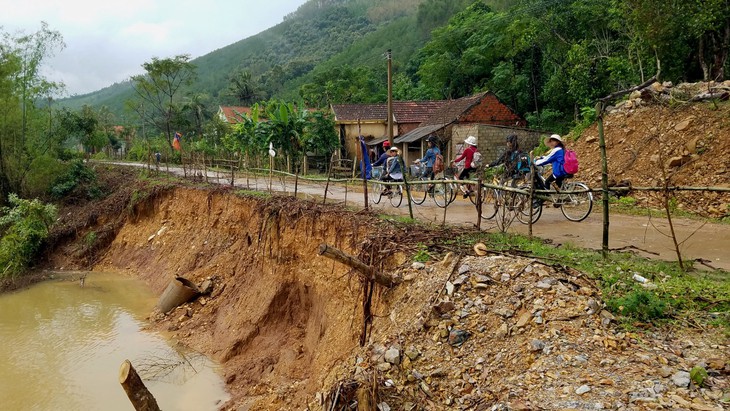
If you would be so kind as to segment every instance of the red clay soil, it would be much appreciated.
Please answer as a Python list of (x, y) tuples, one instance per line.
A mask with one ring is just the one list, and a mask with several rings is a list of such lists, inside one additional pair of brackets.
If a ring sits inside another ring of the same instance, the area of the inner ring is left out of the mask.
[[(210, 277), (216, 285), (211, 295), (180, 307), (166, 316), (152, 316), (157, 328), (174, 332), (173, 336), (196, 350), (208, 354), (223, 364), (226, 381), (233, 396), (232, 403), (247, 409), (303, 409), (323, 384), (331, 368), (357, 347), (362, 323), (362, 291), (359, 281), (349, 278), (345, 267), (317, 255), (318, 246), (324, 242), (364, 258), (362, 250), (376, 250), (375, 262), (382, 264), (392, 260), (391, 252), (380, 252), (384, 247), (403, 258), (396, 250), (403, 247), (373, 237), (373, 225), (383, 223), (368, 215), (357, 215), (338, 208), (321, 206), (284, 197), (267, 200), (241, 197), (221, 191), (214, 192), (189, 188), (177, 188), (136, 206), (133, 218), (121, 229), (96, 270), (132, 273), (146, 281), (156, 293), (161, 293), (174, 276), (181, 275), (197, 284)], [(390, 228), (382, 230), (387, 239)]]
[[(607, 146), (610, 180), (617, 182), (628, 179), (635, 186), (664, 186), (664, 171), (670, 178), (670, 185), (730, 187), (730, 168), (728, 156), (730, 152), (730, 104), (721, 102), (716, 110), (711, 103), (698, 103), (676, 107), (655, 104), (632, 109), (620, 109), (605, 118), (605, 131)], [(597, 126), (593, 125), (573, 144), (581, 163), (579, 178), (595, 186), (600, 185), (601, 173)], [(677, 205), (680, 209), (714, 217), (730, 216), (730, 193), (685, 193), (677, 194)], [(661, 205), (659, 195), (634, 192), (630, 196), (647, 201), (653, 206)]]

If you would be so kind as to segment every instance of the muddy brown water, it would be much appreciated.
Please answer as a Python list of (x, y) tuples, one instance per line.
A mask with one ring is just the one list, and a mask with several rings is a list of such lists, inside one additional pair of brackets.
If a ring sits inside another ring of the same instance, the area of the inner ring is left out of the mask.
[(146, 318), (157, 300), (140, 281), (113, 274), (93, 273), (87, 276), (82, 289), (76, 275), (34, 285), (27, 289), (0, 296), (0, 405), (1, 410), (129, 410), (133, 409), (118, 381), (118, 370), (124, 359), (130, 359), (163, 410), (216, 410), (229, 398), (215, 363), (200, 354), (184, 351), (160, 334), (144, 330)]

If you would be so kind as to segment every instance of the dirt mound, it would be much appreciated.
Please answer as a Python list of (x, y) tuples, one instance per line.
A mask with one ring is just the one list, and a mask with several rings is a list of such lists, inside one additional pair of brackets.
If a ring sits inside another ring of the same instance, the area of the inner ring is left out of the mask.
[[(730, 187), (730, 169), (727, 156), (730, 151), (730, 103), (719, 103), (717, 109), (710, 103), (694, 103), (675, 107), (659, 104), (650, 104), (635, 108), (626, 108), (615, 110), (605, 118), (605, 127), (610, 179), (615, 182), (629, 180), (635, 186), (663, 186), (663, 169), (670, 177), (671, 185), (694, 186), (711, 186)], [(573, 144), (582, 164), (579, 178), (595, 186), (600, 184), (601, 174), (597, 127), (593, 125)], [(677, 193), (677, 206), (688, 211), (714, 217), (730, 216), (730, 193)], [(634, 191), (631, 196), (646, 201), (654, 207), (660, 204), (658, 196)]]
[[(730, 387), (727, 339), (720, 335), (715, 342), (698, 342), (692, 337), (658, 333), (648, 334), (627, 332), (616, 327), (611, 314), (603, 310), (600, 295), (592, 281), (575, 271), (552, 267), (528, 259), (493, 256), (467, 258), (450, 266), (439, 264), (405, 273), (413, 281), (386, 296), (379, 315), (385, 318), (375, 325), (371, 347), (360, 351), (340, 373), (350, 376), (337, 389), (354, 384), (365, 385), (367, 392), (376, 392), (380, 409), (408, 410), (439, 409), (477, 410), (596, 409), (678, 409), (721, 410), (720, 398)], [(713, 376), (707, 382), (707, 389), (691, 390), (685, 373), (698, 364), (704, 364)], [(356, 401), (355, 390), (350, 389), (340, 406)], [(375, 388), (369, 381), (377, 381)], [(328, 399), (333, 399), (334, 389)]]

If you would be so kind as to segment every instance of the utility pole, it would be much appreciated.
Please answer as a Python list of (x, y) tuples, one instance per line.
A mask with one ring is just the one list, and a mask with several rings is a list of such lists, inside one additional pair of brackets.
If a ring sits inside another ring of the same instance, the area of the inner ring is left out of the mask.
[(387, 56), (388, 83), (388, 87), (387, 122), (387, 134), (389, 143), (391, 147), (395, 147), (394, 143), (393, 122), (393, 117), (392, 76), (392, 53), (391, 49), (388, 49), (386, 54)]

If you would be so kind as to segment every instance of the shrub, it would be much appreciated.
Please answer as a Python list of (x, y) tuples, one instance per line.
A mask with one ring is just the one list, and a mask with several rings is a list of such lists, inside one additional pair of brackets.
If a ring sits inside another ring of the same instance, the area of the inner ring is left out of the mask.
[(419, 244), (418, 247), (418, 251), (414, 254), (413, 259), (416, 262), (426, 263), (427, 262), (431, 259), (431, 257), (426, 246), (423, 244)]
[(75, 160), (70, 165), (66, 173), (59, 176), (55, 181), (50, 190), (53, 198), (57, 200), (71, 195), (84, 198), (93, 199), (101, 197), (101, 191), (96, 183), (96, 174), (92, 169), (88, 167), (80, 160)]
[(49, 230), (56, 217), (56, 207), (50, 204), (45, 204), (38, 200), (27, 200), (19, 198), (16, 194), (10, 194), (8, 201), (11, 206), (3, 208), (0, 218), (0, 228), (3, 234), (0, 244), (0, 267), (2, 267), (0, 278), (16, 276), (26, 269), (36, 256), (43, 242), (47, 238)]
[(23, 183), (22, 195), (31, 198), (45, 197), (54, 183), (58, 176), (65, 173), (67, 166), (51, 156), (47, 155), (43, 155), (35, 158), (32, 162), (27, 175)]

